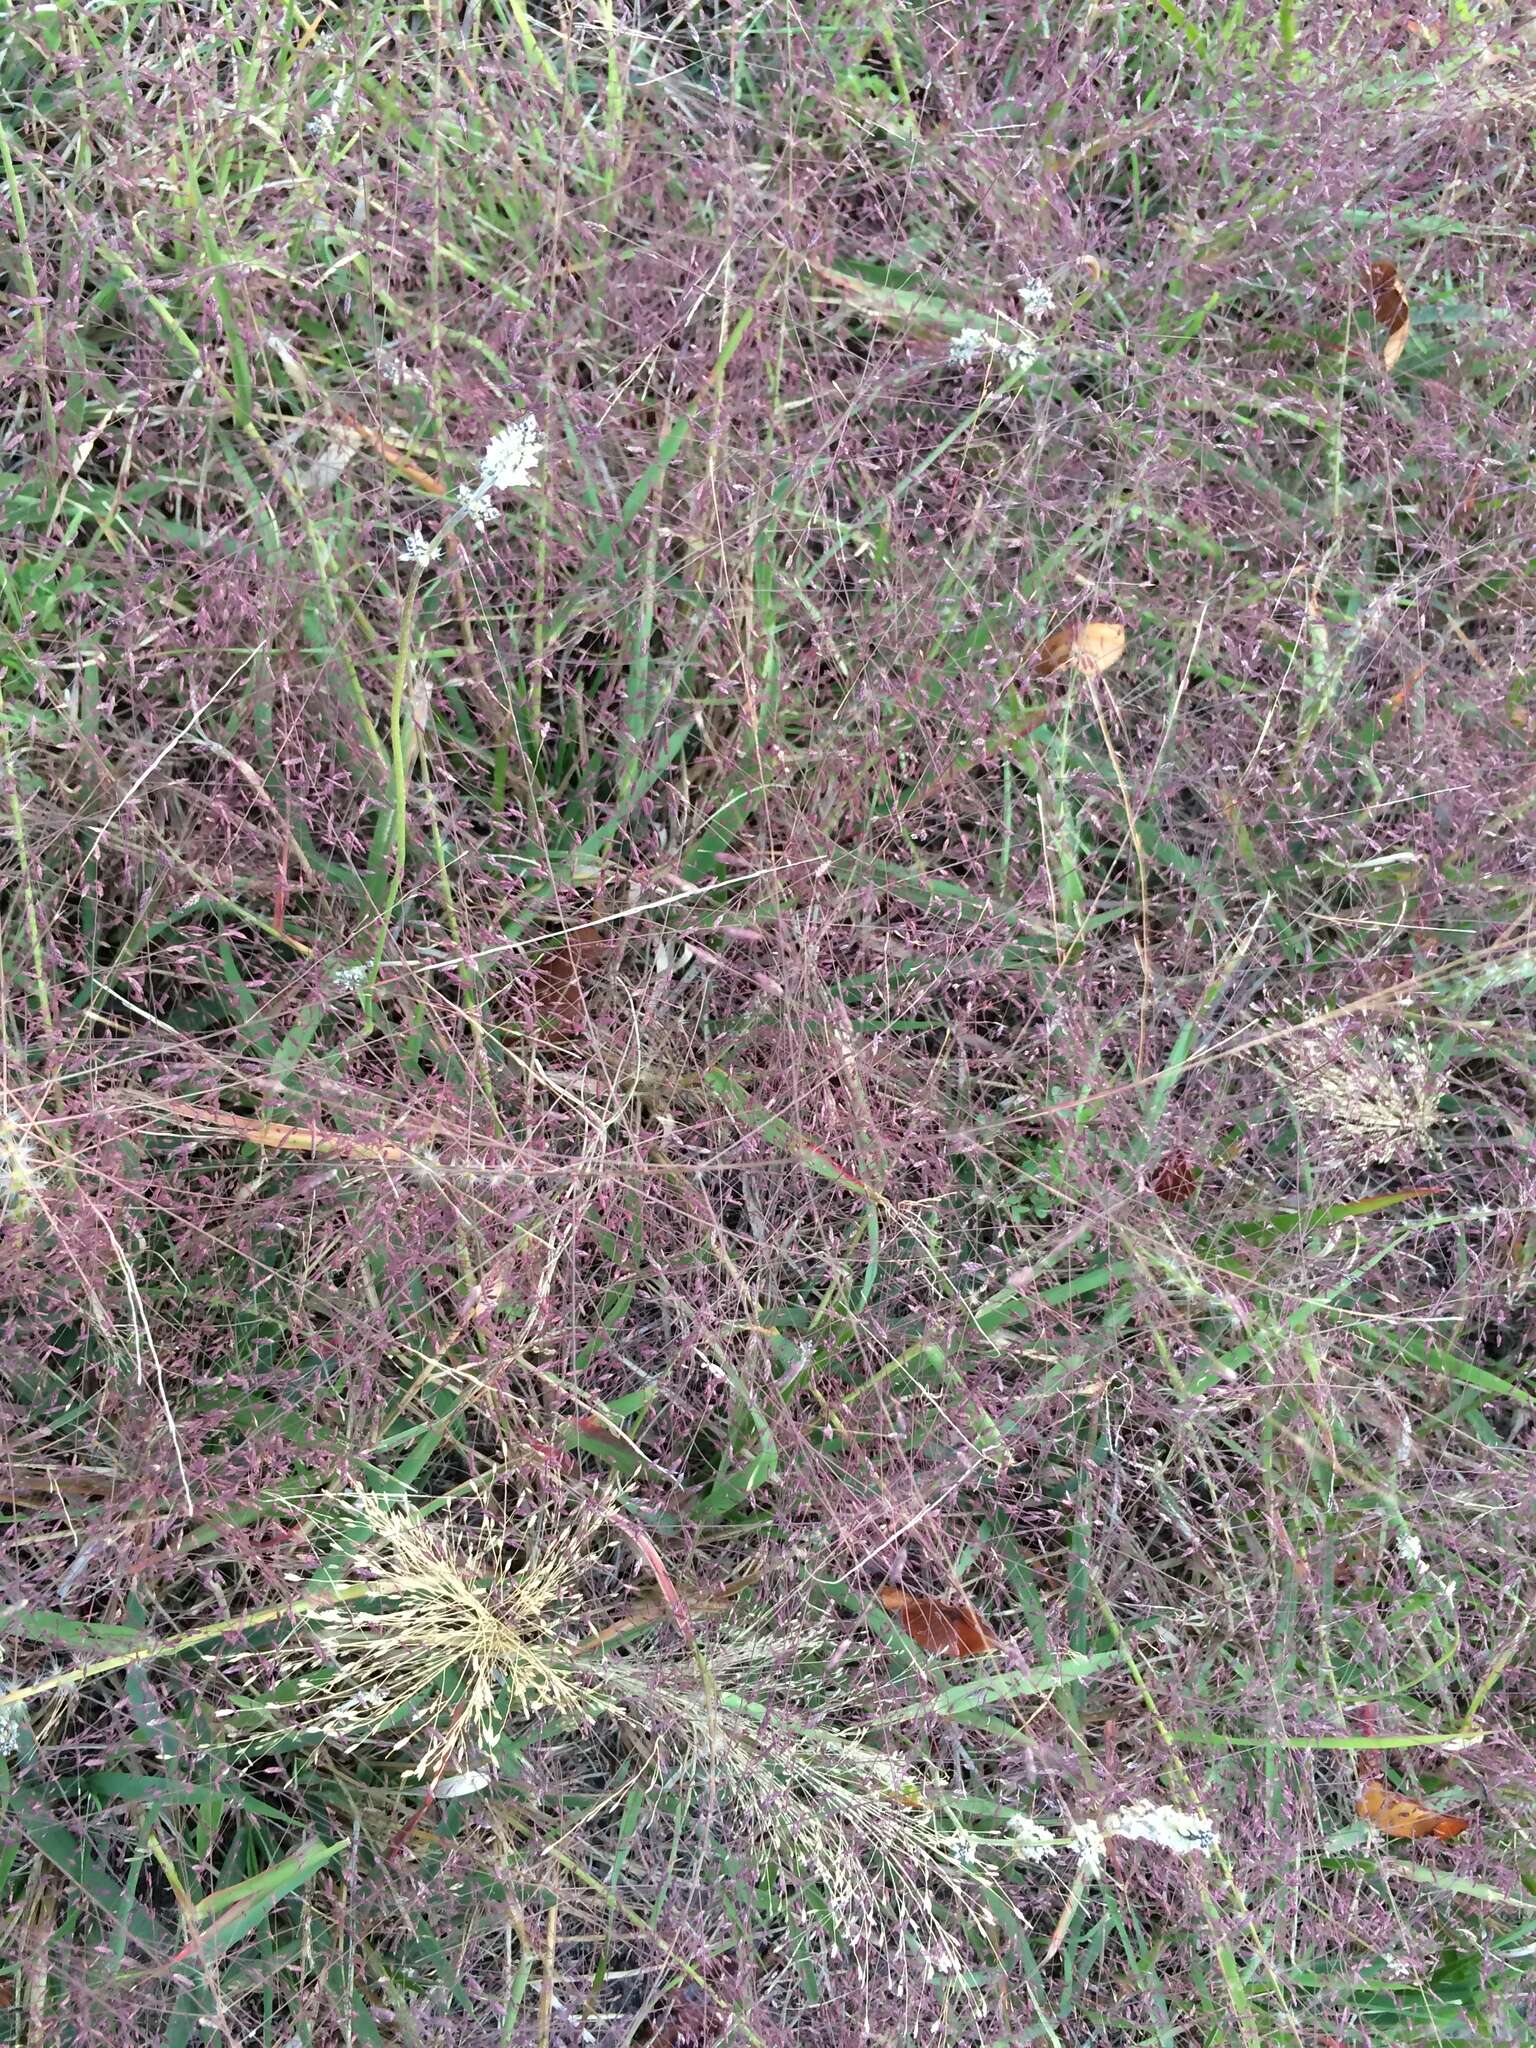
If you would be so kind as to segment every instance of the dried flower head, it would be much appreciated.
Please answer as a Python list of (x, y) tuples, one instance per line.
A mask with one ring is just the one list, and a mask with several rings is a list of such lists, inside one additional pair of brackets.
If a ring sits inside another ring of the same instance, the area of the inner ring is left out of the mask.
[(582, 1712), (587, 1698), (558, 1630), (560, 1612), (582, 1561), (582, 1542), (567, 1532), (531, 1554), (514, 1577), (507, 1578), (488, 1558), (409, 1507), (365, 1496), (354, 1504), (369, 1533), (356, 1561), (360, 1574), (377, 1574), (377, 1590), (364, 1602), (328, 1609), (311, 1623), (312, 1646), (299, 1703), (303, 1726), (352, 1744), (391, 1731), (397, 1748), (426, 1740), (411, 1775), (435, 1776), (468, 1769), (470, 1755), (492, 1750), (509, 1718), (547, 1709)]
[(318, 495), (333, 488), (354, 460), (361, 446), (361, 439), (355, 430), (343, 424), (337, 423), (328, 428), (325, 444), (314, 459), (298, 468), (294, 477), (296, 488), (306, 496)]
[(1370, 1022), (1353, 1030), (1310, 1030), (1281, 1048), (1296, 1107), (1319, 1129), (1327, 1164), (1406, 1164), (1428, 1149), (1438, 1114), (1438, 1090), (1425, 1045), (1413, 1034), (1394, 1034)]

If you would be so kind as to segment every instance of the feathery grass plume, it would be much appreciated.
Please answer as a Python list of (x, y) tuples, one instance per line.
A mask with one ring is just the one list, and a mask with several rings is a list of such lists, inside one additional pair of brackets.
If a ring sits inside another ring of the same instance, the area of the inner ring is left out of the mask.
[(19, 1213), (30, 1205), (36, 1193), (38, 1182), (38, 1169), (35, 1149), (25, 1128), (13, 1113), (0, 1115), (0, 1215)]
[[(992, 1925), (984, 1853), (993, 1848), (1008, 1860), (1009, 1841), (978, 1836), (947, 1815), (944, 1787), (915, 1776), (910, 1757), (887, 1753), (837, 1727), (809, 1720), (784, 1664), (786, 1646), (778, 1639), (744, 1633), (717, 1640), (708, 1650), (708, 1683), (691, 1682), (684, 1666), (614, 1669), (604, 1689), (623, 1696), (625, 1717), (659, 1739), (677, 1783), (689, 1786), (701, 1817), (714, 1808), (756, 1856), (759, 1884), (775, 1871), (785, 1914), (812, 1939), (824, 1928), (839, 1949), (876, 1938), (929, 1954), (944, 1939), (940, 1905), (980, 1932)], [(850, 1693), (836, 1702), (845, 1721), (862, 1703)]]
[(1438, 1114), (1438, 1088), (1425, 1045), (1411, 1033), (1392, 1034), (1374, 1021), (1353, 1027), (1315, 1028), (1282, 1045), (1281, 1054), (1297, 1108), (1317, 1127), (1328, 1165), (1409, 1163), (1429, 1148)]
[(302, 1727), (353, 1744), (394, 1731), (394, 1748), (423, 1745), (409, 1775), (426, 1778), (464, 1770), (472, 1753), (490, 1753), (509, 1719), (545, 1710), (582, 1713), (589, 1709), (589, 1692), (565, 1645), (560, 1623), (586, 1550), (587, 1530), (563, 1527), (545, 1544), (535, 1544), (517, 1574), (508, 1576), (468, 1541), (401, 1504), (364, 1496), (353, 1505), (370, 1533), (355, 1562), (362, 1572), (378, 1574), (375, 1600), (323, 1611), (308, 1627), (313, 1643), (299, 1700)]

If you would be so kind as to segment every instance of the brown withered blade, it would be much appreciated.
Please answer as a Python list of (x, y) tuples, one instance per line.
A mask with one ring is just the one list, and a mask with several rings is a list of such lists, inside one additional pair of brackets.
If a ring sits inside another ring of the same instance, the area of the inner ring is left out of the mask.
[(1358, 1815), (1388, 1836), (1400, 1839), (1453, 1839), (1466, 1831), (1470, 1823), (1466, 1817), (1442, 1814), (1414, 1799), (1391, 1789), (1382, 1778), (1373, 1778), (1362, 1785), (1357, 1802)]
[(908, 1593), (891, 1585), (880, 1589), (878, 1597), (882, 1606), (921, 1649), (936, 1655), (966, 1657), (982, 1655), (999, 1647), (997, 1638), (966, 1603), (940, 1600), (926, 1595)]

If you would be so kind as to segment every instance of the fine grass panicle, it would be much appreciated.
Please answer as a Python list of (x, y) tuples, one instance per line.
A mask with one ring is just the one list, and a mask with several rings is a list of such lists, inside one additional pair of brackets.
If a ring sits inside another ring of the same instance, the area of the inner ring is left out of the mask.
[(1428, 1045), (1410, 1031), (1394, 1031), (1370, 1021), (1351, 1027), (1315, 1027), (1284, 1043), (1281, 1051), (1293, 1099), (1304, 1120), (1304, 1135), (1328, 1166), (1408, 1165), (1431, 1158), (1441, 1085), (1432, 1067)]
[(410, 1777), (434, 1779), (464, 1771), (472, 1758), (493, 1755), (510, 1720), (545, 1713), (564, 1715), (586, 1711), (587, 1696), (569, 1651), (570, 1620), (588, 1536), (576, 1518), (532, 1546), (512, 1571), (412, 1505), (363, 1495), (350, 1504), (368, 1532), (353, 1564), (370, 1597), (323, 1609), (306, 1624), (309, 1652), (300, 1671), (290, 1725), (300, 1732), (319, 1732), (349, 1747), (386, 1736), (390, 1748), (411, 1750)]
[(997, 1933), (995, 1881), (1023, 1853), (1013, 1839), (978, 1831), (936, 1778), (899, 1747), (884, 1747), (863, 1729), (874, 1703), (866, 1689), (808, 1679), (805, 1665), (782, 1640), (739, 1633), (709, 1643), (693, 1661), (612, 1673), (605, 1683), (615, 1711), (655, 1743), (658, 1778), (697, 1831), (691, 1854), (723, 1881), (733, 1877), (777, 1918), (781, 1915), (826, 1958), (878, 1954), (899, 1968), (950, 1951), (947, 1927), (974, 1934), (989, 1946)]
[(1444, 2048), (1525, 2040), (1536, 1978), (1536, 1491), (1536, 604), (1536, 184), (1529, 171), (1536, 28), (1506, 0), (1403, 6), (667, 0), (11, 1), (0, 31), (0, 1282), (0, 2037), (118, 2048), (785, 2048)]

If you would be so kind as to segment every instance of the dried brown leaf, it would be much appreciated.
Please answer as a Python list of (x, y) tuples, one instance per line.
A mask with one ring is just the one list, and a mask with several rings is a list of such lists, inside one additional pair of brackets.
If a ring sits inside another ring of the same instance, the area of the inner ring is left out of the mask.
[(966, 1657), (981, 1655), (998, 1647), (998, 1640), (967, 1603), (940, 1600), (927, 1595), (913, 1594), (892, 1586), (880, 1588), (878, 1596), (882, 1606), (921, 1649), (937, 1655)]
[(1165, 1155), (1149, 1177), (1150, 1190), (1162, 1201), (1171, 1205), (1181, 1205), (1191, 1201), (1198, 1190), (1200, 1171), (1185, 1151), (1176, 1148)]
[(1075, 622), (1052, 633), (1038, 649), (1034, 663), (1035, 674), (1043, 678), (1054, 674), (1070, 662), (1092, 676), (1101, 676), (1123, 656), (1126, 644), (1125, 628), (1113, 621)]
[(1368, 279), (1372, 295), (1373, 312), (1378, 322), (1392, 330), (1408, 318), (1409, 309), (1396, 265), (1388, 259), (1378, 259), (1371, 262), (1368, 269)]
[(1357, 1801), (1357, 1814), (1385, 1834), (1398, 1839), (1453, 1839), (1465, 1831), (1470, 1823), (1466, 1817), (1442, 1814), (1411, 1797), (1393, 1791), (1381, 1777), (1374, 1777), (1363, 1785)]
[(554, 1037), (568, 1039), (581, 1035), (589, 1025), (587, 988), (603, 951), (604, 939), (602, 932), (586, 927), (578, 928), (541, 955), (532, 967), (530, 995), (539, 1026)]
[(1079, 628), (1073, 655), (1080, 666), (1092, 675), (1101, 676), (1123, 656), (1126, 644), (1125, 627), (1113, 622), (1092, 622)]
[(1383, 258), (1369, 263), (1367, 276), (1375, 319), (1389, 331), (1382, 352), (1383, 365), (1390, 373), (1402, 355), (1411, 327), (1411, 317), (1405, 290), (1395, 263)]
[(1069, 626), (1055, 630), (1042, 644), (1035, 657), (1034, 666), (1035, 673), (1042, 678), (1050, 676), (1066, 665), (1071, 658), (1077, 629)]

